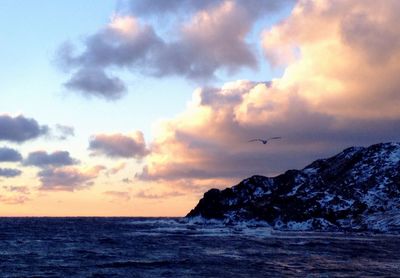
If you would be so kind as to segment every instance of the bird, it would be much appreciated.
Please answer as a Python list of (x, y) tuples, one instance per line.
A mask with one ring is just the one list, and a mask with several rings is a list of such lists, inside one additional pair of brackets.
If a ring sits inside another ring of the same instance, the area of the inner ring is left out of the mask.
[(263, 139), (254, 139), (247, 141), (250, 142), (254, 142), (259, 141), (263, 143), (263, 144), (267, 144), (269, 140), (281, 139), (283, 137), (269, 137), (271, 138)]

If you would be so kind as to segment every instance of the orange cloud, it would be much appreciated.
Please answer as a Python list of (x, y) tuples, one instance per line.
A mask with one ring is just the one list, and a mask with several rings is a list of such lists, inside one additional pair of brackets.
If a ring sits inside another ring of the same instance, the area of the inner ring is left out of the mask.
[(263, 44), (266, 56), (273, 61), (278, 61), (289, 64), (283, 77), (275, 81), (275, 88), (286, 91), (294, 90), (312, 106), (312, 110), (340, 117), (369, 118), (396, 118), (400, 115), (398, 91), (400, 84), (396, 74), (400, 69), (400, 32), (398, 28), (394, 28), (397, 24), (398, 19), (397, 12), (400, 7), (399, 2), (390, 0), (380, 1), (346, 1), (304, 0), (299, 2), (288, 19), (263, 34)]

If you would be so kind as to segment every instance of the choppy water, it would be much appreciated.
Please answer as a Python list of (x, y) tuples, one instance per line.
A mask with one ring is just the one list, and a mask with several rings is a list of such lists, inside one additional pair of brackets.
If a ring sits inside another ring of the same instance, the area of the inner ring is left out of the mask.
[(186, 222), (180, 219), (161, 218), (0, 218), (0, 277), (283, 277), (400, 277), (400, 236), (332, 234), (333, 233), (275, 232), (266, 227), (225, 226), (217, 223), (204, 225)]

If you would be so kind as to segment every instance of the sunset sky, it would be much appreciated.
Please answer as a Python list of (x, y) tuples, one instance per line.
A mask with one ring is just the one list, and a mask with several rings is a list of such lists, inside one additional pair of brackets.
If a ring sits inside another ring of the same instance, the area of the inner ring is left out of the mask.
[[(167, 0), (117, 0), (113, 1), (83, 0), (56, 1), (50, 0), (24, 1), (0, 0), (0, 216), (183, 216), (191, 209), (206, 190), (231, 186), (254, 174), (273, 176), (293, 168), (299, 169), (316, 159), (333, 155), (347, 147), (400, 140), (400, 33), (399, 22), (400, 0)], [(264, 138), (272, 136), (283, 137), (266, 145), (247, 142), (253, 138)]]

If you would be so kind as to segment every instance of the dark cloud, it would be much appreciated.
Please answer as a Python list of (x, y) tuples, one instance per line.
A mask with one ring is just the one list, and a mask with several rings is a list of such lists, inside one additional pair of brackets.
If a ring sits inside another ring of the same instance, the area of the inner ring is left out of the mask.
[(53, 168), (44, 169), (38, 172), (38, 176), (41, 182), (41, 186), (40, 189), (45, 190), (49, 190), (72, 191), (77, 190), (89, 187), (93, 185), (93, 181), (103, 169), (105, 168), (101, 166), (98, 166), (86, 171), (71, 167)]
[(93, 155), (103, 155), (114, 158), (142, 158), (148, 154), (148, 151), (145, 144), (142, 132), (137, 132), (133, 135), (129, 136), (121, 134), (100, 134), (90, 137), (89, 150), (91, 150)]
[(23, 172), (17, 169), (7, 168), (0, 168), (0, 177), (4, 177), (9, 178), (20, 176), (22, 173)]
[[(158, 77), (171, 76), (180, 76), (197, 81), (203, 81), (216, 78), (216, 71), (223, 70), (229, 74), (237, 71), (245, 67), (254, 69), (258, 66), (254, 47), (245, 40), (250, 33), (254, 24), (261, 16), (267, 16), (284, 5), (292, 1), (269, 0), (205, 1), (173, 1), (132, 1), (132, 15), (116, 17), (107, 27), (88, 37), (84, 43), (83, 52), (76, 54), (71, 44), (63, 44), (58, 53), (58, 60), (63, 69), (76, 70), (65, 84), (68, 89), (77, 90), (86, 95), (91, 95), (108, 99), (118, 99), (126, 89), (123, 81), (116, 77), (109, 76), (105, 71), (116, 68), (134, 70), (145, 74)], [(159, 35), (151, 26), (141, 23), (135, 16), (147, 14), (164, 14), (170, 11), (174, 13), (174, 18), (179, 10), (185, 11), (185, 22), (181, 25), (177, 24), (166, 36)]]
[(31, 166), (43, 167), (56, 166), (63, 166), (77, 164), (78, 162), (77, 160), (70, 157), (70, 153), (67, 151), (56, 151), (52, 153), (48, 153), (45, 151), (35, 151), (37, 152), (33, 152), (29, 153), (28, 157), (24, 160), (24, 165)]
[(0, 162), (17, 162), (22, 160), (22, 155), (16, 150), (11, 148), (5, 147), (0, 147)]
[(254, 18), (239, 7), (226, 4), (208, 12), (207, 16), (201, 14), (195, 15), (191, 22), (185, 26), (180, 31), (180, 39), (176, 41), (166, 42), (160, 52), (156, 53), (152, 71), (154, 75), (158, 76), (179, 75), (190, 79), (202, 81), (215, 78), (215, 74), (217, 70), (222, 69), (229, 73), (233, 73), (244, 67), (253, 68), (257, 68), (257, 60), (251, 45), (245, 41), (245, 37), (251, 30)]
[(111, 25), (93, 35), (88, 37), (85, 42), (85, 51), (79, 55), (74, 55), (71, 45), (63, 45), (58, 53), (58, 60), (60, 65), (65, 69), (77, 69), (70, 80), (64, 84), (68, 89), (77, 90), (87, 96), (96, 96), (110, 100), (114, 100), (120, 98), (126, 90), (124, 83), (117, 77), (113, 77), (106, 73), (106, 68), (112, 66), (116, 66), (121, 68), (144, 67), (146, 62), (153, 51), (156, 48), (162, 43), (151, 27), (147, 26), (139, 26), (137, 22), (128, 18), (127, 21), (119, 23), (126, 26), (126, 31), (119, 29), (121, 27)]
[[(59, 54), (60, 61), (64, 63), (64, 68), (73, 68), (81, 65), (85, 69), (94, 70), (112, 65), (128, 68), (133, 65), (141, 66), (141, 61), (146, 58), (157, 45), (162, 44), (162, 40), (157, 36), (151, 26), (140, 24), (135, 18), (127, 17), (115, 18), (110, 24), (93, 35), (89, 36), (85, 41), (85, 49), (81, 54), (77, 55), (72, 51), (65, 51), (65, 46), (62, 47)], [(74, 47), (69, 46), (70, 49)]]
[(120, 98), (123, 94), (126, 89), (124, 83), (119, 78), (115, 77), (111, 77), (101, 70), (97, 69), (81, 69), (76, 72), (69, 81), (64, 84), (66, 88), (73, 90), (79, 91), (85, 96), (95, 96), (103, 98), (109, 100), (114, 100)]
[(14, 117), (7, 115), (0, 115), (0, 140), (21, 143), (28, 140), (34, 139), (40, 136), (48, 133), (48, 126), (40, 126), (37, 121), (31, 118), (26, 118), (22, 115)]

